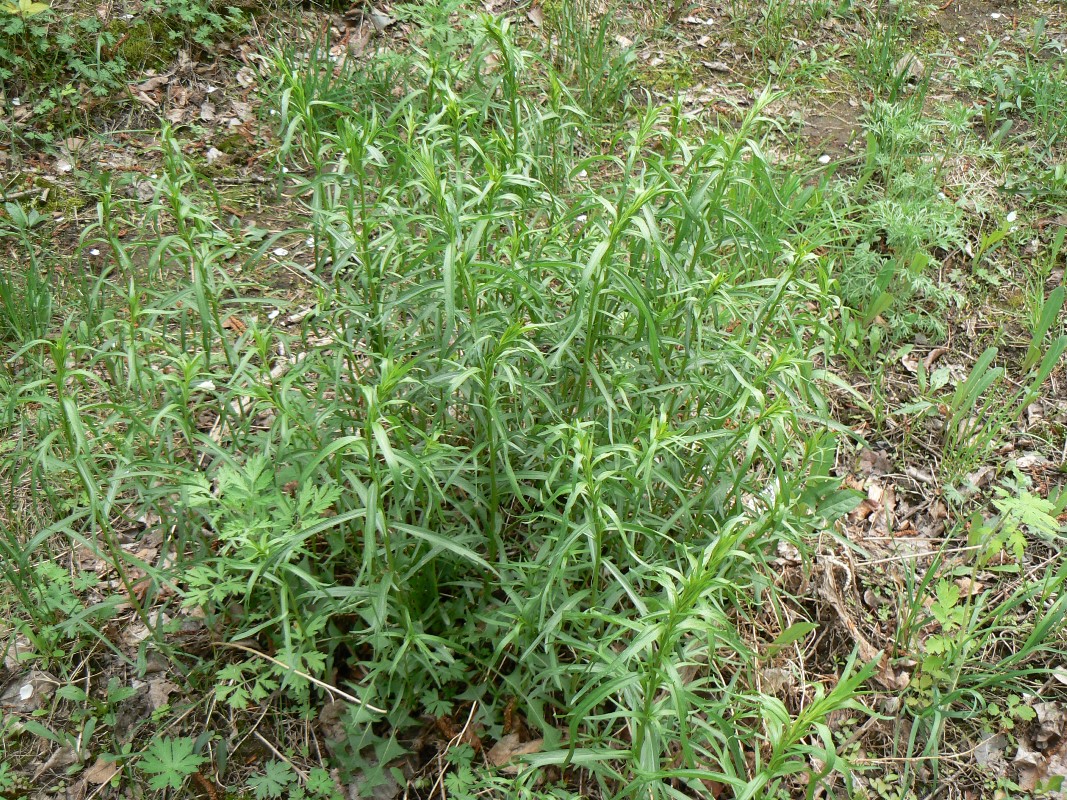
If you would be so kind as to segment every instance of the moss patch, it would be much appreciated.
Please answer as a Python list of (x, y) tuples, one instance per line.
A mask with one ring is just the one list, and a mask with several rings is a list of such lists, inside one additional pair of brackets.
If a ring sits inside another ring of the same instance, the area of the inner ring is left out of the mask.
[(115, 50), (115, 56), (120, 57), (132, 68), (138, 70), (149, 68), (161, 69), (176, 57), (179, 43), (171, 36), (170, 26), (161, 17), (147, 20), (128, 21), (124, 20), (114, 20), (108, 26), (107, 31), (115, 36), (118, 44)]

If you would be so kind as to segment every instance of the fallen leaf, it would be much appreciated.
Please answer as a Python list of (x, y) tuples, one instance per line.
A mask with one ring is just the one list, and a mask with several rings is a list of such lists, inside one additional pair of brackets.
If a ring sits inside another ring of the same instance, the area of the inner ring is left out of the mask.
[(925, 68), (921, 60), (913, 54), (909, 53), (901, 57), (896, 63), (894, 70), (894, 75), (899, 79), (906, 81), (917, 81), (921, 80), (925, 72)]
[(1027, 453), (1017, 458), (1015, 463), (1018, 468), (1022, 470), (1030, 470), (1050, 464), (1049, 460), (1039, 453)]
[(254, 85), (256, 81), (255, 77), (255, 73), (249, 66), (243, 66), (238, 71), (235, 76), (239, 85), (245, 88), (248, 88)]
[(139, 84), (131, 85), (132, 90), (146, 93), (154, 91), (168, 84), (171, 74), (170, 73), (163, 75), (155, 76), (148, 79)]
[(39, 670), (32, 670), (7, 685), (0, 697), (0, 705), (6, 709), (10, 709), (22, 714), (28, 714), (43, 707), (44, 703), (55, 691), (59, 683), (57, 679), (49, 673)]
[(545, 19), (544, 13), (542, 9), (539, 5), (531, 5), (527, 12), (527, 17), (535, 26), (539, 28), (543, 27)]
[(148, 696), (151, 707), (155, 711), (168, 704), (170, 694), (174, 693), (179, 691), (179, 687), (164, 678), (157, 678), (149, 681)]
[(1033, 708), (1036, 714), (1037, 720), (1036, 730), (1032, 733), (1034, 742), (1038, 748), (1043, 750), (1051, 743), (1059, 740), (1067, 729), (1067, 710), (1057, 702), (1041, 702), (1034, 704)]
[(35, 781), (39, 780), (45, 773), (66, 767), (78, 761), (78, 754), (76, 749), (68, 746), (57, 748), (44, 764), (40, 766), (34, 774), (33, 779)]
[(976, 746), (974, 750), (974, 756), (976, 763), (982, 766), (986, 766), (992, 763), (1004, 760), (1004, 751), (1008, 744), (1008, 738), (1003, 734), (996, 734), (985, 739)]
[(370, 20), (376, 32), (380, 34), (385, 32), (387, 28), (395, 24), (396, 20), (388, 15), (371, 6), (367, 15)]
[(237, 120), (241, 122), (247, 122), (252, 119), (252, 108), (250, 104), (242, 101), (233, 100), (231, 103), (232, 110)]
[(923, 363), (928, 372), (940, 358), (949, 352), (948, 348), (940, 347), (933, 350), (924, 358)]
[(118, 764), (114, 761), (105, 760), (103, 757), (98, 757), (94, 764), (85, 771), (84, 778), (87, 782), (99, 786), (107, 783), (119, 772)]
[(222, 328), (230, 330), (238, 334), (243, 333), (246, 329), (246, 325), (238, 318), (234, 316), (230, 316), (222, 321), (221, 326)]
[(867, 476), (874, 476), (885, 475), (893, 472), (893, 464), (891, 459), (887, 453), (881, 451), (877, 451), (866, 448), (861, 452), (857, 466), (857, 472)]
[(364, 27), (358, 34), (348, 38), (347, 47), (349, 54), (355, 57), (361, 56), (365, 51), (372, 37), (373, 29)]
[(159, 103), (144, 92), (135, 90), (133, 93), (135, 98), (140, 102), (152, 108), (158, 108)]
[(994, 476), (995, 471), (992, 466), (986, 465), (973, 472), (968, 474), (965, 479), (967, 483), (976, 489), (980, 489), (989, 483)]
[(1039, 753), (1031, 749), (1024, 741), (1020, 741), (1017, 752), (1013, 759), (1013, 765), (1018, 769), (1018, 780), (1019, 788), (1025, 792), (1031, 792), (1036, 788), (1037, 784), (1045, 775), (1047, 764), (1046, 759)]
[(849, 518), (857, 521), (867, 519), (875, 511), (879, 508), (878, 504), (874, 503), (867, 499), (865, 499), (848, 514)]
[(914, 466), (909, 466), (904, 469), (906, 475), (921, 483), (928, 484), (935, 484), (935, 477), (931, 471), (922, 469)]
[(2, 665), (4, 669), (10, 672), (16, 671), (24, 662), (34, 658), (35, 651), (31, 642), (24, 635), (18, 634), (13, 639), (4, 643), (4, 652)]
[(495, 766), (503, 767), (515, 758), (539, 752), (543, 746), (543, 739), (538, 738), (528, 742), (522, 743), (518, 734), (512, 733), (504, 736), (490, 749), (487, 755), (489, 762)]
[(791, 671), (785, 668), (770, 667), (762, 669), (761, 691), (772, 695), (781, 696), (788, 690), (792, 690), (796, 684), (795, 677)]

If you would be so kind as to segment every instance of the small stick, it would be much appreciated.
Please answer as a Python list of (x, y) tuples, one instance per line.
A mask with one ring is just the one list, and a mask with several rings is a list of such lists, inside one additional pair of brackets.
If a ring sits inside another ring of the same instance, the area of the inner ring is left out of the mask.
[(27, 197), (44, 191), (44, 188), (37, 187), (39, 188), (28, 189), (15, 192), (8, 194), (0, 194), (0, 202), (7, 202)]

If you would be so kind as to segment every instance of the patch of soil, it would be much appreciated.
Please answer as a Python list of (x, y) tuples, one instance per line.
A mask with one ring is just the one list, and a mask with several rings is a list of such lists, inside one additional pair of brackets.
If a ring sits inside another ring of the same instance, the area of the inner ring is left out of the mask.
[(1032, 19), (1043, 14), (1047, 15), (1056, 9), (1056, 5), (1045, 3), (1035, 4), (1018, 0), (952, 0), (949, 4), (938, 11), (935, 16), (938, 25), (945, 34), (954, 37), (978, 37), (978, 41), (988, 35), (997, 38), (1009, 34), (1024, 20)]
[(841, 98), (830, 102), (821, 102), (816, 108), (802, 112), (802, 123), (801, 134), (814, 150), (827, 155), (837, 156), (853, 152), (861, 130), (860, 118), (862, 111), (860, 104), (854, 99)]

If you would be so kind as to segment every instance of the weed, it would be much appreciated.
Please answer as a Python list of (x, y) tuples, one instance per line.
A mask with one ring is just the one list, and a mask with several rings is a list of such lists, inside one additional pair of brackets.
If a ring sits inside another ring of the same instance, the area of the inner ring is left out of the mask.
[(198, 771), (205, 758), (195, 752), (195, 741), (187, 737), (164, 737), (153, 742), (137, 762), (138, 769), (149, 776), (149, 787), (155, 790), (173, 789), (180, 790), (189, 776)]
[[(690, 142), (677, 139), (677, 109), (647, 108), (633, 129), (613, 135), (611, 154), (573, 161), (595, 129), (558, 74), (540, 85), (506, 23), (482, 16), (466, 26), (467, 57), (424, 51), (412, 57), (410, 94), (379, 101), (373, 85), (355, 103), (336, 100), (360, 87), (334, 82), (332, 63), (280, 56), (281, 157), (308, 165), (295, 182), (312, 238), (309, 261), (289, 263), (319, 298), (302, 332), (293, 337), (261, 320), (227, 265), (264, 259), (271, 240), (220, 227), (214, 200), (167, 128), (162, 131), (163, 166), (140, 240), (112, 235), (121, 207), (105, 183), (91, 240), (109, 245), (113, 263), (83, 290), (85, 325), (69, 322), (40, 368), (52, 400), (24, 391), (58, 420), (61, 436), (34, 436), (6, 455), (7, 470), (50, 456), (51, 476), (75, 476), (77, 496), (53, 482), (48, 495), (77, 509), (62, 529), (124, 562), (109, 542), (112, 508), (120, 496), (167, 521), (181, 573), (162, 575), (141, 564), (159, 586), (179, 576), (183, 600), (238, 640), (255, 639), (271, 656), (237, 664), (222, 676), (218, 698), (236, 709), (282, 685), (303, 702), (336, 669), (353, 672), (362, 719), (454, 710), (472, 702), (467, 688), (494, 676), (477, 700), (496, 718), (511, 695), (524, 697), (523, 713), (548, 744), (539, 764), (582, 764), (608, 791), (668, 796), (670, 781), (719, 780), (760, 793), (786, 782), (833, 710), (852, 706), (869, 669), (858, 665), (795, 713), (753, 688), (751, 645), (739, 634), (757, 596), (775, 592), (764, 562), (781, 541), (799, 544), (849, 503), (828, 472), (834, 437), (801, 415), (822, 403), (808, 347), (809, 303), (819, 290), (801, 279), (808, 238), (789, 238), (808, 197), (800, 180), (780, 180), (761, 150), (763, 95), (737, 131)], [(137, 763), (156, 785), (177, 788), (202, 762), (190, 739), (167, 739)], [(847, 770), (823, 736), (819, 782)], [(359, 746), (387, 743), (368, 726)], [(677, 678), (683, 669), (701, 675), (692, 685)], [(678, 763), (673, 742), (689, 742)], [(148, 290), (175, 280), (178, 290)]]
[(944, 336), (947, 310), (962, 305), (962, 296), (931, 278), (928, 273), (936, 266), (939, 255), (960, 250), (966, 245), (963, 211), (940, 190), (937, 166), (926, 157), (934, 130), (922, 116), (919, 102), (893, 103), (877, 101), (868, 108), (866, 120), (867, 138), (866, 167), (858, 176), (834, 188), (833, 200), (845, 207), (840, 213), (848, 217), (854, 234), (845, 241), (839, 280), (842, 299), (859, 312), (858, 342), (869, 336), (883, 336), (870, 325), (879, 317), (887, 321), (887, 340), (896, 341), (922, 333), (934, 339)]
[(623, 106), (630, 89), (636, 57), (632, 44), (620, 50), (613, 34), (613, 12), (597, 14), (593, 0), (557, 3), (552, 19), (552, 37), (551, 56), (561, 78), (573, 87), (582, 110), (596, 118)]
[(0, 91), (33, 107), (30, 119), (40, 123), (24, 132), (27, 136), (50, 143), (50, 126), (44, 122), (70, 114), (85, 94), (107, 97), (125, 86), (134, 70), (142, 69), (148, 57), (174, 51), (179, 40), (207, 48), (225, 34), (240, 29), (245, 23), (237, 8), (218, 9), (210, 0), (160, 0), (146, 3), (136, 19), (116, 21), (101, 19), (97, 14), (71, 15), (57, 13), (46, 3), (22, 1), (0, 5)]
[(5, 203), (7, 220), (0, 224), (0, 237), (7, 233), (16, 237), (28, 259), (21, 283), (9, 270), (0, 271), (0, 339), (22, 346), (42, 338), (52, 326), (52, 298), (50, 267), (45, 261), (42, 244), (36, 237), (34, 229), (41, 225), (45, 218), (32, 208), (28, 210), (15, 203)]
[[(940, 127), (923, 114), (927, 86), (883, 84), (905, 35), (903, 11), (855, 58), (862, 81), (884, 81), (865, 110), (867, 149), (856, 170), (819, 181), (770, 155), (774, 93), (757, 94), (727, 129), (707, 129), (682, 103), (642, 107), (628, 89), (634, 55), (615, 41), (617, 18), (583, 4), (546, 7), (544, 51), (529, 51), (516, 22), (445, 0), (393, 7), (405, 35), (337, 65), (319, 40), (274, 51), (275, 197), (289, 222), (237, 225), (170, 125), (160, 128), (159, 171), (127, 196), (123, 179), (104, 175), (94, 189), (98, 215), (80, 241), (100, 254), (93, 271), (58, 270), (42, 215), (10, 205), (1, 234), (5, 258), (35, 269), (0, 271), (0, 473), (4, 480), (0, 570), (21, 654), (62, 675), (52, 720), (26, 719), (24, 730), (58, 748), (96, 753), (133, 689), (123, 679), (92, 686), (102, 657), (141, 675), (160, 654), (207, 697), (178, 714), (165, 701), (143, 726), (167, 729), (149, 745), (108, 742), (119, 776), (175, 796), (211, 774), (255, 798), (336, 797), (333, 775), (296, 764), (317, 754), (282, 742), (255, 775), (235, 774), (233, 727), (264, 722), (264, 707), (310, 718), (328, 697), (344, 708), (329, 765), (364, 794), (397, 775), (418, 795), (554, 797), (643, 797), (920, 796), (958, 735), (1025, 724), (1031, 695), (1062, 658), (1064, 564), (1046, 554), (1060, 546), (1066, 496), (1015, 475), (965, 527), (950, 528), (939, 551), (882, 576), (902, 597), (877, 609), (889, 655), (848, 655), (802, 593), (830, 541), (873, 548), (833, 522), (858, 504), (857, 492), (840, 486), (839, 431), (823, 393), (837, 359), (886, 379), (857, 402), (891, 406), (889, 342), (940, 333), (961, 298), (935, 275), (950, 257), (1000, 279), (991, 258), (1016, 246), (1009, 220), (985, 231), (945, 191), (940, 135), (965, 138), (982, 111), (962, 106)], [(1062, 289), (1047, 290), (1064, 242), (1061, 234), (1026, 287), (1026, 352), (987, 351), (954, 387), (949, 366), (917, 371), (918, 400), (884, 420), (943, 417), (938, 485), (955, 521), (977, 510), (955, 483), (994, 454), (1011, 422), (1040, 393), (1064, 354)], [(855, 770), (869, 678), (900, 680), (890, 753), (898, 772)], [(854, 13), (850, 4), (779, 2), (755, 9), (768, 17), (767, 48), (792, 48), (791, 11), (813, 21)], [(524, 753), (494, 772), (476, 744), (521, 736)], [(178, 648), (177, 626), (210, 630), (212, 651)], [(418, 761), (431, 742), (438, 775), (399, 773), (398, 757)], [(796, 694), (770, 689), (770, 670), (805, 676)], [(59, 564), (57, 548), (100, 563), (99, 572)], [(131, 544), (151, 534), (159, 557), (141, 556)], [(116, 643), (129, 620), (138, 640)]]

